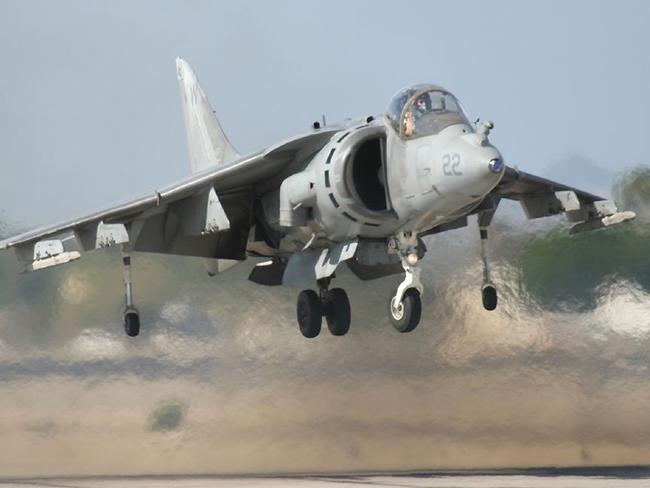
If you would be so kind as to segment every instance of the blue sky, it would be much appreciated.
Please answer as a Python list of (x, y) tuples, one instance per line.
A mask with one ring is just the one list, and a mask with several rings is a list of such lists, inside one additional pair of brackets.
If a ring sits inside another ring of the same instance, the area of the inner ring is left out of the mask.
[(3, 168), (0, 219), (24, 227), (70, 217), (147, 192), (187, 175), (189, 167), (174, 67), (175, 56), (182, 56), (193, 66), (233, 144), (244, 154), (304, 130), (324, 113), (329, 122), (382, 111), (392, 94), (406, 84), (433, 81), (456, 93), (472, 118), (492, 119), (496, 126), (491, 138), (509, 163), (542, 175), (555, 165), (570, 165), (574, 156), (614, 171), (649, 162), (650, 64), (647, 52), (650, 41), (650, 4), (646, 2), (419, 2), (335, 1), (325, 2), (279, 1), (272, 2), (36, 1), (0, 0), (0, 58), (4, 62), (0, 83), (0, 160)]

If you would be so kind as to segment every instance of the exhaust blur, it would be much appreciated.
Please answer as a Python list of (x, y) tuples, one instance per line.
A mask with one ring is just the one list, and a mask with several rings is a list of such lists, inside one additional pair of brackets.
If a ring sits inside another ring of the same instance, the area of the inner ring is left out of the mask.
[(556, 219), (522, 225), (508, 208), (494, 219), (490, 247), (501, 304), (495, 312), (483, 311), (480, 298), (481, 273), (477, 225), (426, 239), (429, 252), (423, 263), (424, 313), (421, 325), (411, 334), (397, 334), (387, 321), (387, 298), (398, 277), (361, 284), (346, 270), (338, 273), (337, 284), (349, 290), (354, 320), (349, 335), (340, 339), (324, 333), (314, 341), (302, 338), (295, 322), (295, 288), (264, 288), (246, 281), (251, 265), (242, 265), (214, 278), (206, 276), (202, 260), (136, 255), (134, 261), (135, 297), (144, 324), (140, 338), (128, 339), (121, 328), (122, 291), (118, 252), (91, 253), (75, 264), (18, 277), (13, 256), (0, 256), (0, 433), (0, 472), (3, 476), (202, 473), (325, 472), (454, 468), (650, 464), (650, 387), (648, 382), (650, 339), (650, 261), (647, 242), (650, 235), (650, 170), (641, 167), (620, 178), (613, 190), (622, 208), (638, 211), (637, 223), (568, 237), (566, 224)]

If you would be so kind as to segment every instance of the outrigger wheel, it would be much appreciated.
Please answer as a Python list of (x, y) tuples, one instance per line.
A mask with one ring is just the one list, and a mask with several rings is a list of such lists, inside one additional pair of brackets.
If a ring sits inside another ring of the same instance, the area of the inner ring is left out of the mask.
[(126, 334), (130, 337), (134, 337), (139, 335), (140, 327), (140, 323), (139, 314), (137, 310), (133, 308), (127, 308), (124, 313), (124, 327)]
[(395, 329), (402, 333), (407, 333), (412, 331), (416, 328), (420, 321), (422, 308), (420, 294), (418, 290), (414, 288), (408, 288), (404, 293), (401, 303), (395, 305), (396, 290), (391, 296), (389, 303), (389, 315), (391, 322)]
[(131, 273), (131, 258), (128, 252), (124, 252), (124, 247), (122, 251), (123, 278), (125, 289), (125, 307), (123, 319), (124, 330), (129, 337), (134, 337), (139, 335), (140, 329), (140, 323), (139, 314), (134, 305), (133, 294), (133, 285)]
[(482, 300), (484, 308), (488, 311), (494, 311), (497, 307), (498, 299), (497, 290), (495, 286), (490, 284), (487, 284), (482, 287)]

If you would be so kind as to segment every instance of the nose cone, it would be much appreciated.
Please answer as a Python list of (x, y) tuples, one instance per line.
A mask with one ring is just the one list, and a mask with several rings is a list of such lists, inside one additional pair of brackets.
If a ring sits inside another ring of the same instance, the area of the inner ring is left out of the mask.
[(483, 195), (492, 190), (498, 183), (503, 175), (505, 169), (505, 165), (502, 157), (498, 150), (487, 141), (487, 139), (479, 134), (468, 134), (458, 138), (450, 144), (450, 150), (457, 152), (464, 162), (463, 166), (466, 176), (464, 193), (471, 197), (475, 197)]
[[(483, 196), (490, 192), (500, 181), (505, 169), (502, 156), (497, 149), (488, 142), (484, 134), (465, 134), (452, 140), (443, 149), (443, 176), (456, 175), (455, 168), (463, 172), (462, 177), (456, 178), (444, 178), (450, 182), (454, 182), (455, 191), (467, 198), (475, 199)], [(449, 170), (444, 166), (444, 162), (451, 156), (446, 155), (451, 155), (452, 163)], [(453, 160), (454, 158), (461, 163), (454, 167)]]

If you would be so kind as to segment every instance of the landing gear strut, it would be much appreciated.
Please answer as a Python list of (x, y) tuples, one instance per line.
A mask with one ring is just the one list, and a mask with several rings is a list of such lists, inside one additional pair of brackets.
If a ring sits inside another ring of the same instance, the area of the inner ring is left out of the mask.
[(497, 308), (498, 299), (497, 290), (491, 279), (490, 266), (489, 260), (487, 256), (487, 252), (488, 234), (487, 227), (479, 226), (481, 241), (481, 257), (483, 264), (482, 302), (485, 310), (492, 311)]
[(389, 301), (389, 315), (391, 322), (395, 329), (402, 333), (410, 332), (416, 328), (421, 318), (421, 300), (420, 296), (423, 291), (423, 287), (420, 280), (420, 269), (417, 265), (419, 259), (417, 247), (417, 235), (413, 233), (401, 233), (393, 239), (391, 246), (396, 249), (405, 272), (405, 277)]
[(133, 284), (131, 274), (131, 258), (129, 254), (122, 251), (123, 278), (125, 289), (124, 327), (126, 334), (130, 337), (134, 337), (138, 335), (140, 330), (140, 324), (139, 313), (135, 307), (133, 301)]
[(299, 294), (297, 304), (297, 317), (300, 330), (305, 338), (315, 338), (321, 332), (322, 318), (325, 315), (329, 332), (335, 336), (343, 336), (349, 331), (351, 316), (350, 303), (346, 292), (340, 288), (329, 289), (331, 278), (318, 280), (319, 294), (312, 290), (304, 290)]

